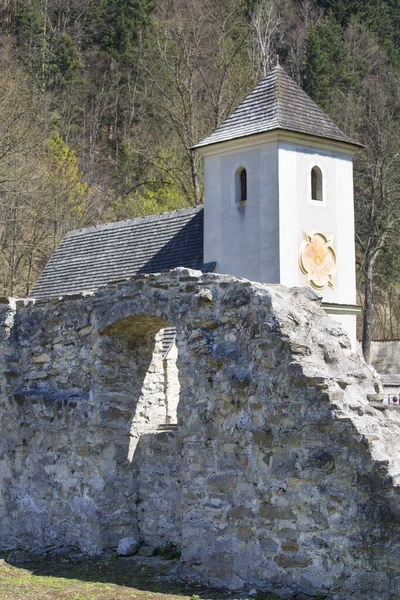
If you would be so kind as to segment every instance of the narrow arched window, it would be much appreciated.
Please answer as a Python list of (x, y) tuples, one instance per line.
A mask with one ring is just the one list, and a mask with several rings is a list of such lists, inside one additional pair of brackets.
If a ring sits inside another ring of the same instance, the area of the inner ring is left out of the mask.
[(235, 179), (235, 194), (237, 203), (245, 203), (247, 200), (247, 173), (245, 168), (239, 167), (236, 172)]
[(311, 196), (312, 200), (320, 201), (324, 200), (323, 199), (322, 173), (320, 167), (314, 166), (311, 171)]

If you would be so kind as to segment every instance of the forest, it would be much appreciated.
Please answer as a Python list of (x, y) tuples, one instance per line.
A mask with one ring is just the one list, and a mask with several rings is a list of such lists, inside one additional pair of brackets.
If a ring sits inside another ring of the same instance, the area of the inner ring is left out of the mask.
[(202, 163), (191, 147), (223, 121), (275, 63), (277, 54), (284, 68), (348, 135), (365, 146), (355, 156), (355, 186), (358, 295), (364, 311), (359, 333), (367, 359), (371, 339), (400, 339), (400, 3), (396, 0), (0, 0), (0, 86), (0, 280), (4, 295), (26, 295), (64, 234), (71, 229), (202, 203)]

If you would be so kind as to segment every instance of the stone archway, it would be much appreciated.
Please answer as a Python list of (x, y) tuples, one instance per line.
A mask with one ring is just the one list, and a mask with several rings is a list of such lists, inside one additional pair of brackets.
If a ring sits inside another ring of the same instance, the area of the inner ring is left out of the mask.
[[(116, 321), (103, 330), (98, 338), (99, 358), (103, 363), (103, 367), (97, 371), (97, 395), (109, 394), (109, 403), (117, 410), (120, 405), (131, 413), (130, 439), (127, 460), (131, 462), (139, 439), (143, 434), (157, 430), (159, 425), (166, 423), (167, 411), (165, 393), (165, 380), (162, 352), (162, 337), (163, 330), (168, 324), (164, 319), (143, 314), (137, 314)], [(113, 355), (111, 370), (108, 366)]]
[(116, 319), (98, 331), (93, 347), (93, 352), (96, 358), (93, 374), (93, 391), (96, 403), (99, 407), (100, 423), (103, 440), (103, 448), (100, 468), (107, 479), (103, 511), (109, 516), (104, 524), (103, 546), (114, 546), (121, 537), (138, 533), (138, 506), (142, 501), (139, 492), (138, 479), (147, 477), (141, 468), (142, 461), (139, 455), (147, 452), (160, 426), (164, 431), (171, 426), (166, 426), (168, 408), (166, 394), (165, 368), (163, 356), (163, 330), (171, 325), (162, 317), (141, 313)]
[[(400, 454), (395, 443), (400, 425), (400, 415), (395, 407), (375, 406), (366, 395), (374, 393), (374, 380), (367, 366), (353, 355), (346, 334), (319, 308), (317, 297), (308, 288), (291, 290), (179, 269), (170, 273), (137, 278), (100, 291), (95, 295), (18, 307), (8, 354), (18, 356), (18, 383), (12, 396), (2, 398), (2, 503), (3, 540), (22, 539), (28, 548), (33, 539), (31, 524), (35, 523), (35, 538), (43, 547), (52, 539), (94, 552), (116, 544), (120, 537), (136, 533), (146, 542), (159, 546), (173, 542), (181, 548), (183, 573), (213, 585), (235, 587), (270, 585), (308, 594), (334, 592), (338, 598), (364, 598), (367, 592), (390, 599), (398, 596), (398, 479)], [(159, 365), (154, 359), (158, 330), (168, 324), (177, 327), (180, 388), (179, 431), (146, 430), (146, 401), (165, 412), (157, 398), (162, 389)], [(130, 460), (133, 418), (142, 434)]]

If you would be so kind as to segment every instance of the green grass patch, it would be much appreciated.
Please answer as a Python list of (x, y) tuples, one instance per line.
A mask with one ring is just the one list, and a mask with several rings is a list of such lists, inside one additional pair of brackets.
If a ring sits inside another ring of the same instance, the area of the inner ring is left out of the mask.
[[(165, 554), (169, 560), (158, 559), (145, 561), (115, 557), (70, 559), (66, 557), (42, 557), (38, 559), (30, 559), (24, 555), (9, 556), (6, 560), (0, 560), (0, 600), (189, 600), (199, 588), (194, 585), (187, 586), (179, 581), (171, 581), (170, 572), (175, 563), (170, 564), (174, 554), (172, 549)], [(211, 594), (201, 588), (201, 600), (216, 600), (223, 597), (222, 593)]]
[[(47, 555), (37, 558), (19, 553), (12, 554), (0, 560), (0, 600), (232, 600), (236, 595), (220, 590), (213, 590), (199, 585), (182, 583), (174, 574), (179, 554), (175, 547), (171, 546), (160, 552), (159, 556), (146, 559), (139, 557), (119, 557), (115, 555), (97, 558)], [(242, 600), (280, 600), (276, 594), (259, 591), (250, 599), (243, 595)]]

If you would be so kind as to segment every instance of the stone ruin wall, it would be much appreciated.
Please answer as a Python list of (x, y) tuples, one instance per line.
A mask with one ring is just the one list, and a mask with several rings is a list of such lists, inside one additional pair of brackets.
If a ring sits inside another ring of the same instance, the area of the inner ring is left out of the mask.
[(371, 362), (375, 369), (380, 373), (400, 374), (400, 340), (391, 340), (381, 341), (377, 340), (372, 342), (371, 347)]
[[(336, 322), (327, 317), (312, 290), (256, 284), (230, 277), (178, 269), (168, 274), (144, 276), (102, 289), (94, 295), (70, 297), (57, 301), (1, 304), (0, 355), (1, 394), (0, 485), (1, 548), (35, 548), (70, 544), (92, 554), (116, 545), (122, 536), (137, 535), (146, 543), (158, 546), (174, 544), (180, 548), (182, 574), (215, 586), (273, 588), (285, 597), (293, 590), (308, 594), (328, 594), (334, 599), (399, 598), (400, 534), (400, 410), (375, 404), (376, 383), (365, 363), (351, 352), (349, 340)], [(176, 326), (180, 392), (177, 428), (157, 429), (168, 420), (159, 330), (166, 326)]]

